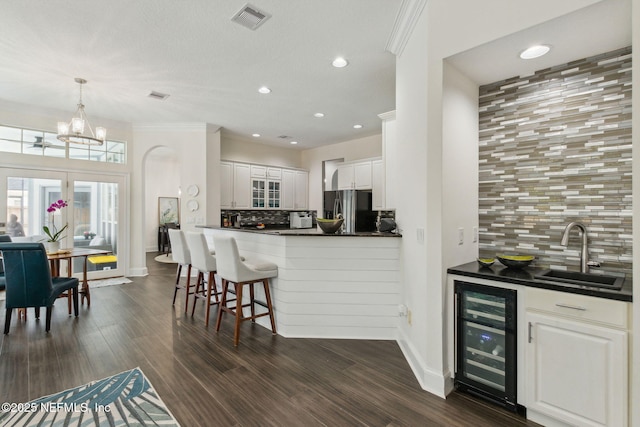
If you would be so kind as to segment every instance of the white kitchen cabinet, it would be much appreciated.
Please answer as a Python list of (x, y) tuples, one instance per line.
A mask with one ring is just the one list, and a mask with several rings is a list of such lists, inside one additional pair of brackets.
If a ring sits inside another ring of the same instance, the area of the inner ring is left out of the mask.
[(282, 178), (282, 169), (280, 168), (268, 167), (266, 173), (266, 178), (272, 180), (281, 180)]
[(384, 165), (382, 159), (372, 160), (372, 210), (381, 210), (385, 209), (385, 193), (384, 170)]
[(372, 162), (369, 160), (365, 161), (351, 162), (339, 165), (337, 168), (338, 178), (338, 190), (358, 189), (359, 190), (368, 190), (372, 189)]
[(224, 209), (248, 209), (250, 206), (251, 191), (250, 182), (250, 165), (246, 164), (222, 161), (220, 164), (220, 170), (221, 184), (220, 182), (221, 194), (220, 207)]
[(308, 172), (298, 170), (282, 169), (282, 193), (281, 208), (284, 209), (292, 210), (301, 209), (308, 209)]
[(220, 207), (224, 209), (229, 209), (233, 207), (233, 163), (221, 161), (220, 164)]
[(257, 209), (269, 208), (272, 209), (281, 209), (281, 181), (261, 178), (251, 178), (251, 207)]
[(282, 209), (294, 209), (295, 203), (295, 181), (296, 171), (294, 170), (282, 169), (282, 196), (281, 205)]
[(265, 178), (266, 180), (267, 174), (267, 168), (266, 166), (258, 165), (250, 165), (251, 173), (251, 178)]
[(338, 183), (338, 190), (344, 190), (353, 189), (354, 181), (355, 177), (354, 176), (354, 169), (352, 164), (342, 164), (337, 167)]
[(281, 209), (281, 182), (282, 170), (279, 168), (268, 167), (259, 165), (251, 165), (251, 208), (260, 209), (266, 208), (277, 209)]
[(537, 289), (527, 289), (527, 303), (526, 318), (528, 330), (526, 366), (527, 402), (527, 418), (545, 425), (600, 426), (628, 426), (628, 372), (627, 303), (587, 296)]
[(221, 161), (221, 209), (308, 209), (308, 171), (226, 161)]
[(295, 173), (295, 190), (294, 205), (294, 209), (308, 209), (308, 172), (304, 171), (296, 170)]

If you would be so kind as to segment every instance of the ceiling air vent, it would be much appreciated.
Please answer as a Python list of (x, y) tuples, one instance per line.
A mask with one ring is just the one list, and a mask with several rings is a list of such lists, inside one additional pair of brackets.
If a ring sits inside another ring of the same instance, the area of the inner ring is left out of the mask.
[(247, 3), (243, 8), (232, 17), (231, 20), (251, 30), (255, 30), (267, 20), (272, 16), (265, 12), (258, 9), (254, 6)]
[(149, 93), (148, 97), (158, 100), (164, 100), (168, 98), (169, 96), (168, 94), (164, 94), (159, 92), (153, 91)]
[(290, 139), (293, 137), (285, 135), (281, 135), (276, 138), (283, 139)]

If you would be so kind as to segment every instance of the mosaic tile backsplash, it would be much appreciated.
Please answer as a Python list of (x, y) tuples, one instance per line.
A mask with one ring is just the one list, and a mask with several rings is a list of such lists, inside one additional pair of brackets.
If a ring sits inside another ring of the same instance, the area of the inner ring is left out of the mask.
[(570, 221), (580, 221), (588, 227), (589, 259), (600, 262), (602, 272), (632, 276), (632, 230), (631, 47), (623, 49), (538, 71), (533, 75), (513, 78), (480, 87), (479, 208), (479, 248), (481, 257), (492, 257), (499, 253), (536, 255), (535, 266), (579, 270), (581, 238), (577, 229), (573, 230), (567, 248), (560, 245), (563, 229)]
[[(259, 223), (263, 223), (268, 228), (288, 228), (290, 224), (290, 211), (280, 210), (221, 210), (221, 224), (223, 224), (225, 217), (229, 218), (234, 215), (240, 215), (240, 220), (239, 222), (241, 227), (254, 227)], [(301, 211), (297, 210), (297, 212), (306, 212), (312, 216), (312, 227), (316, 226), (316, 210), (305, 210)]]

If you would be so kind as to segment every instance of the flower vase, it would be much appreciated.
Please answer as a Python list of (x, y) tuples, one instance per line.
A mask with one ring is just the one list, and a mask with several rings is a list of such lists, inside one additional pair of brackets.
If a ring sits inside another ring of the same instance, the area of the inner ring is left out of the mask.
[(47, 242), (47, 252), (50, 253), (55, 253), (59, 251), (60, 249), (60, 241), (51, 241)]

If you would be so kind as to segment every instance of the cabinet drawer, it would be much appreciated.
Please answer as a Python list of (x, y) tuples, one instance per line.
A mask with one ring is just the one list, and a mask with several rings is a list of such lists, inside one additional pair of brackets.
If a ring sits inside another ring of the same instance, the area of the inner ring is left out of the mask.
[(628, 304), (624, 302), (589, 296), (534, 288), (526, 288), (526, 308), (557, 314), (576, 319), (595, 322), (626, 329), (628, 326)]

